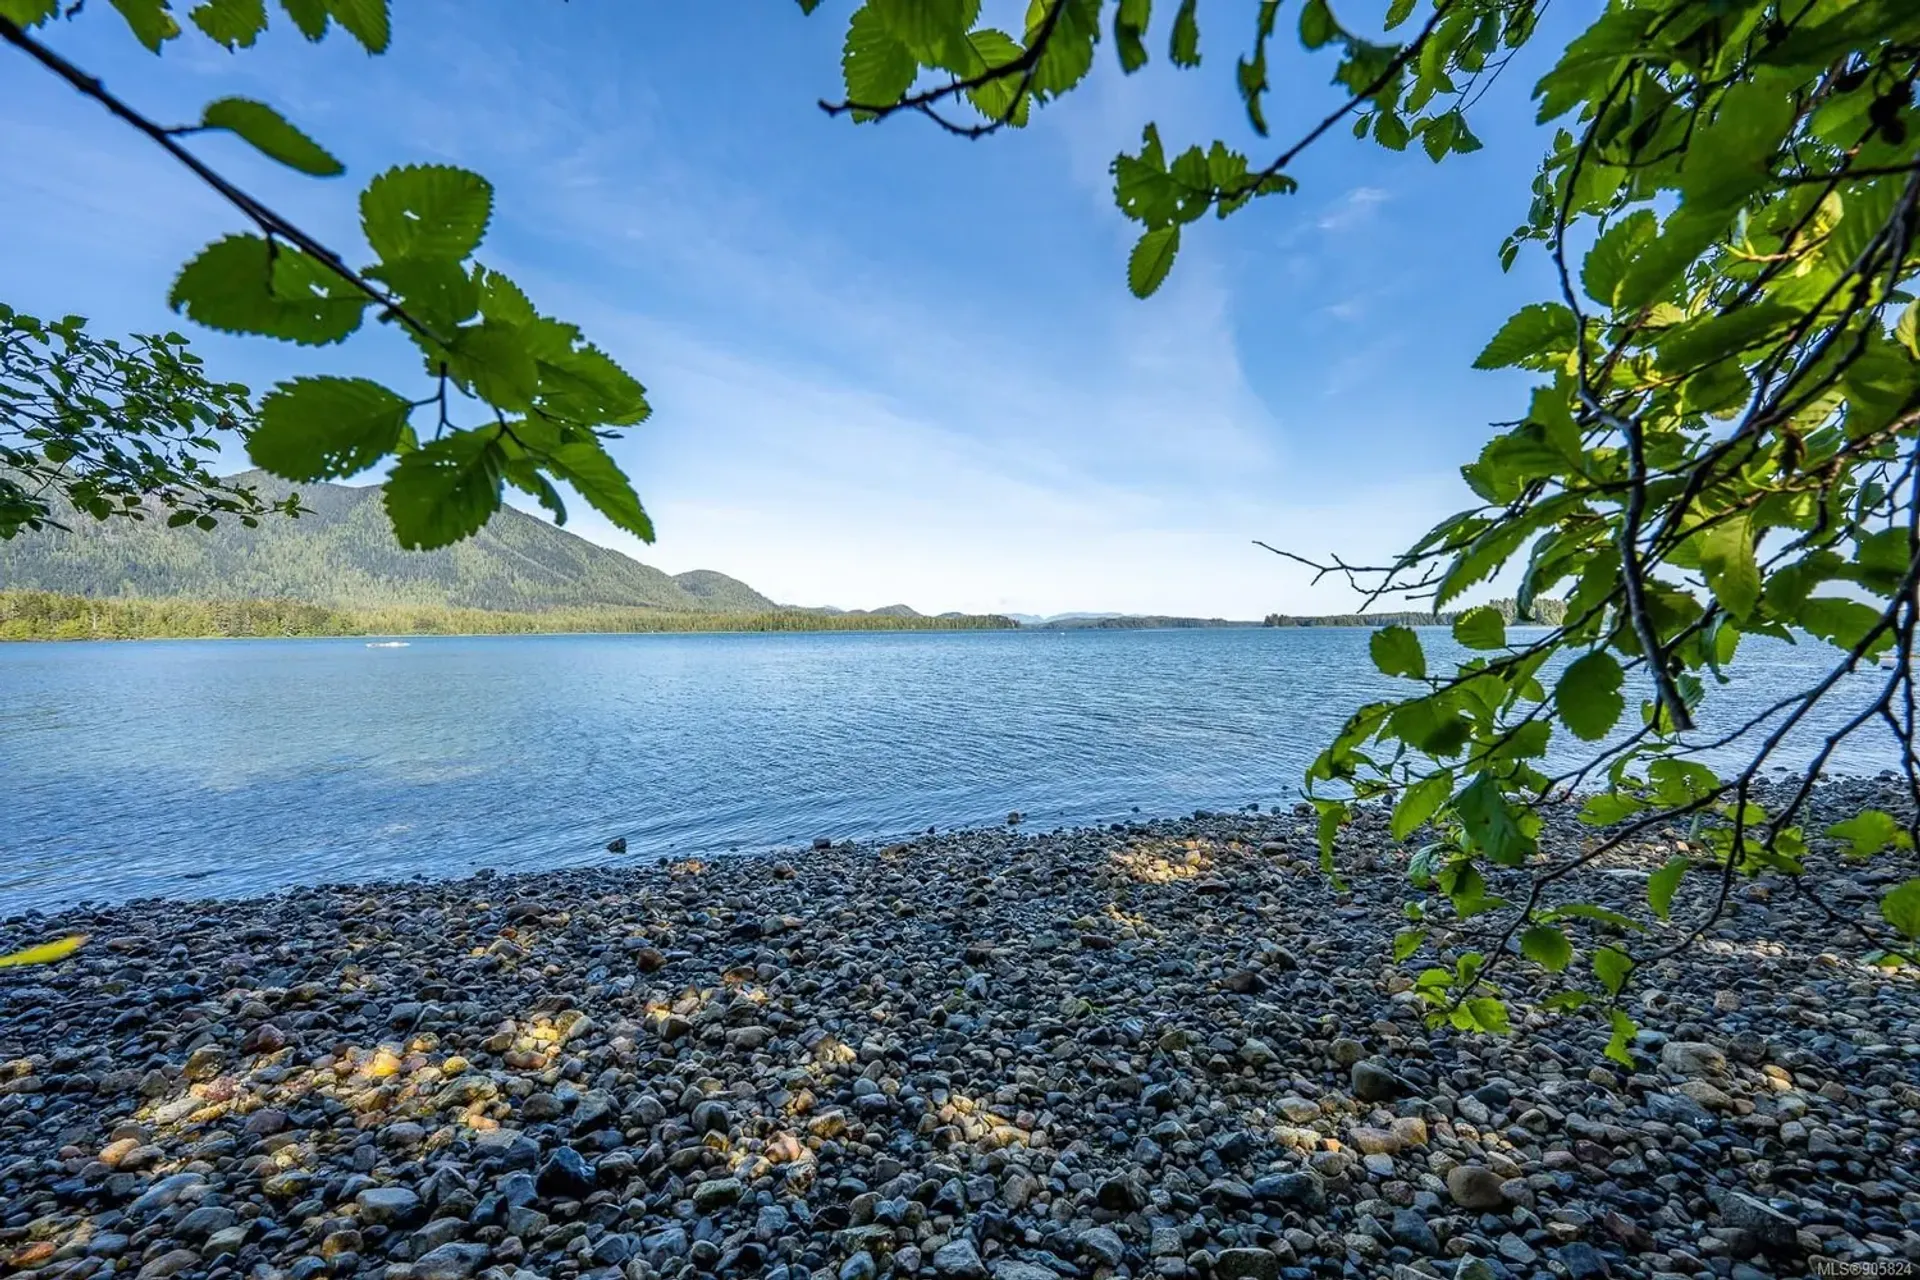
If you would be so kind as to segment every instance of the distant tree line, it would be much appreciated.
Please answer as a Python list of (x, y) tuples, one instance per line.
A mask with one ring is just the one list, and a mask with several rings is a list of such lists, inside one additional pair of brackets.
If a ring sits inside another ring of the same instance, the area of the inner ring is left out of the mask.
[[(1270, 627), (1315, 627), (1450, 626), (1460, 617), (1460, 611), (1442, 612), (1403, 611), (1355, 614), (1305, 616), (1274, 613), (1266, 616), (1263, 625)], [(1565, 601), (1544, 598), (1533, 601), (1531, 617), (1525, 620), (1527, 624), (1558, 626), (1564, 623), (1566, 616)], [(1515, 599), (1504, 598), (1487, 602), (1487, 606), (1496, 609), (1508, 625), (1521, 621)]]
[(37, 591), (0, 591), (0, 640), (235, 638), (565, 633), (942, 631), (1012, 629), (1012, 620), (998, 616), (907, 617), (891, 615), (836, 615), (790, 610), (743, 614), (684, 613), (639, 609), (565, 609), (528, 613), (431, 606), (333, 607), (280, 599), (203, 600), (84, 597)]

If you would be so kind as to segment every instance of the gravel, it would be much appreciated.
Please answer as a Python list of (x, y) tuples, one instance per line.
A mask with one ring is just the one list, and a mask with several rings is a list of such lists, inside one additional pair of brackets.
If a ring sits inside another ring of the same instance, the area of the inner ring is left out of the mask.
[[(1343, 893), (1317, 874), (1309, 814), (1218, 814), (1037, 835), (1032, 824), (756, 859), (311, 889), (243, 902), (150, 901), (4, 922), (0, 949), (73, 928), (93, 941), (63, 965), (0, 974), (0, 1263), (42, 1276), (447, 1280), (934, 1277), (956, 1280), (1305, 1280), (1309, 1277), (1779, 1277), (1807, 1275), (1814, 1257), (1886, 1266), (1920, 1260), (1920, 993), (1913, 974), (1864, 967), (1776, 881), (1744, 885), (1692, 955), (1637, 975), (1629, 1006), (1642, 1027), (1631, 1071), (1602, 1057), (1603, 1022), (1534, 1011), (1552, 978), (1508, 970), (1514, 1033), (1484, 1038), (1424, 1027), (1411, 983), (1431, 955), (1391, 961), (1406, 858), (1370, 814), (1349, 834), (1342, 856), (1361, 871)], [(1589, 899), (1629, 908), (1675, 847), (1671, 835), (1622, 850), (1576, 886)], [(1864, 917), (1899, 866), (1843, 870), (1835, 910)], [(1655, 940), (1680, 935), (1713, 887), (1694, 875)], [(1560, 822), (1553, 839), (1591, 838)]]

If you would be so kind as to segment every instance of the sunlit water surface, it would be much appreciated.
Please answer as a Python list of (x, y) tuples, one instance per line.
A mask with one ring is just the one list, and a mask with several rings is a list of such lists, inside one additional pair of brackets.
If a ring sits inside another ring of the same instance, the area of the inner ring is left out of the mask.
[[(802, 845), (819, 836), (869, 838), (1002, 821), (1018, 809), (1034, 828), (1296, 801), (1303, 768), (1356, 705), (1412, 688), (1373, 673), (1364, 629), (1246, 629), (1193, 631), (419, 638), (398, 649), (354, 640), (0, 644), (0, 915), (83, 900), (256, 894), (289, 885), (466, 873), (481, 866), (521, 870)], [(1760, 641), (1743, 650), (1739, 684), (1716, 692), (1705, 725), (1730, 724), (1819, 675), (1833, 650)], [(1873, 673), (1846, 676), (1837, 703), (1778, 757), (1791, 765), (1878, 685)], [(1874, 772), (1897, 763), (1892, 739), (1875, 731), (1836, 754), (1830, 772)], [(1431, 662), (1455, 652), (1444, 631), (1425, 632)], [(629, 842), (624, 857), (604, 850), (615, 835)]]

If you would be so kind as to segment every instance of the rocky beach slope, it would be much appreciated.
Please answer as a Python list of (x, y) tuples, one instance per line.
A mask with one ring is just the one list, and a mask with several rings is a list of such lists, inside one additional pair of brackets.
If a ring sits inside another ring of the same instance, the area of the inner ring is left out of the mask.
[[(1309, 821), (1293, 813), (1217, 815), (1039, 836), (991, 830), (761, 859), (309, 890), (244, 902), (153, 902), (0, 924), (0, 950), (71, 927), (94, 940), (61, 966), (0, 973), (0, 1266), (48, 1277), (383, 1277), (387, 1280), (759, 1276), (774, 1280), (1380, 1277), (1789, 1277), (1844, 1258), (1894, 1273), (1920, 1258), (1920, 989), (1913, 974), (1866, 969), (1778, 886), (1751, 886), (1686, 964), (1665, 963), (1637, 980), (1637, 1068), (1607, 1063), (1597, 1022), (1526, 1014), (1501, 1038), (1427, 1032), (1408, 988), (1423, 959), (1392, 963), (1405, 857), (1368, 818), (1346, 843), (1352, 892), (1340, 894), (1316, 873)], [(1648, 844), (1591, 875), (1587, 896), (1634, 906), (1671, 847)], [(1857, 871), (1840, 910), (1866, 911), (1890, 871)], [(1690, 882), (1675, 904), (1677, 921), (1705, 900)]]

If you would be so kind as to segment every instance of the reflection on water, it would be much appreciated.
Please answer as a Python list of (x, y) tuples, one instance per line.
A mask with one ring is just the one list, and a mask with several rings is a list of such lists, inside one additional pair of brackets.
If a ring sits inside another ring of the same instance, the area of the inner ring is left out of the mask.
[[(1001, 821), (1016, 808), (1038, 827), (1296, 800), (1302, 768), (1356, 704), (1411, 689), (1373, 673), (1363, 629), (1253, 629), (1212, 631), (420, 638), (404, 649), (370, 650), (362, 640), (0, 645), (0, 916), (23, 907), (154, 894), (236, 895), (295, 884), (466, 872), (481, 865), (525, 869), (607, 860), (606, 841), (625, 835), (629, 858), (702, 854)], [(1705, 733), (1814, 678), (1833, 651), (1758, 640), (1742, 650), (1740, 684), (1714, 693)], [(1877, 734), (1835, 756), (1830, 771), (1876, 771), (1895, 763), (1891, 740)], [(1879, 682), (1861, 673), (1811, 732), (1836, 724)], [(1433, 662), (1453, 649), (1443, 631), (1424, 635)]]

